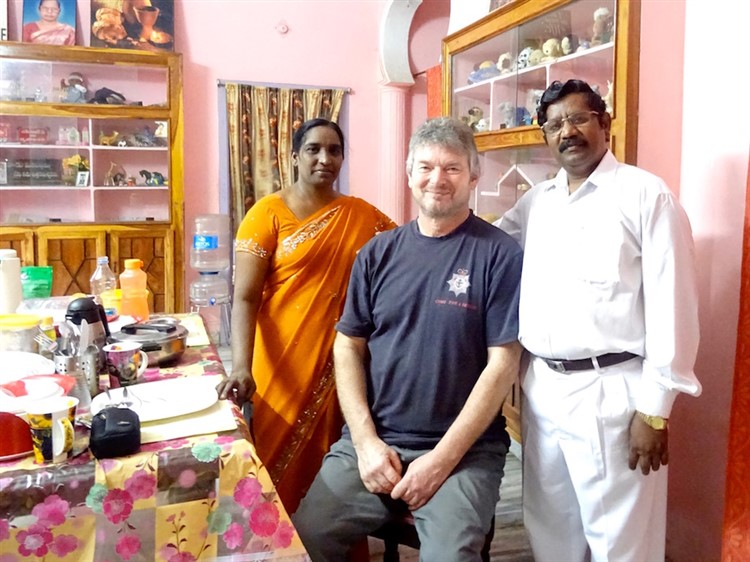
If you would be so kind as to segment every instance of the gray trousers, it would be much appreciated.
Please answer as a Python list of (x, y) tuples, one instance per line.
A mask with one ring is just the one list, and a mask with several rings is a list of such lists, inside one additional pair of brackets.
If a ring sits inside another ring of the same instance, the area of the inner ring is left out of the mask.
[[(409, 511), (402, 500), (394, 500), (386, 495), (369, 493), (361, 481), (355, 450), (350, 439), (342, 438), (333, 445), (311, 487), (292, 519), (295, 526), (313, 562), (344, 562), (350, 548), (391, 519)], [(507, 449), (502, 443), (476, 445), (467, 453), (453, 472), (427, 503), (413, 513), (416, 529), (421, 541), (420, 562), (475, 562), (480, 560), (480, 553), (499, 499), (499, 491)], [(394, 447), (405, 465), (428, 451)]]

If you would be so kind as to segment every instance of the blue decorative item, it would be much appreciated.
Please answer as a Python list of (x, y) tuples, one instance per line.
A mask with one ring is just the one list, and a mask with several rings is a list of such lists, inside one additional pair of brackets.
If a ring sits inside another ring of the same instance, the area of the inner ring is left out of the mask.
[(516, 115), (515, 120), (516, 126), (528, 125), (532, 125), (532, 118), (530, 112), (524, 107), (516, 107), (515, 110)]

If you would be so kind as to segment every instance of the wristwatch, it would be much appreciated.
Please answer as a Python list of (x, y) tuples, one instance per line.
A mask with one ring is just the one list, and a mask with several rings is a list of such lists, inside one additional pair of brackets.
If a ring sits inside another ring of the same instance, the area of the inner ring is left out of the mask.
[(650, 427), (656, 430), (662, 430), (667, 429), (668, 425), (668, 420), (660, 416), (654, 416), (645, 414), (639, 411), (636, 411), (636, 415), (646, 422)]

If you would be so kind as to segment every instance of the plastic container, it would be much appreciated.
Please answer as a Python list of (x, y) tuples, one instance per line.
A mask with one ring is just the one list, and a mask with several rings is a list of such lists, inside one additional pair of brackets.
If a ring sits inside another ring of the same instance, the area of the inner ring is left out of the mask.
[(114, 273), (109, 266), (109, 258), (106, 256), (97, 257), (97, 266), (90, 279), (90, 287), (91, 293), (95, 296), (97, 301), (104, 306), (106, 316), (108, 321), (116, 319), (119, 314), (114, 307), (111, 299), (108, 301), (109, 305), (104, 302), (103, 294), (107, 292), (110, 296), (117, 287), (117, 279)]
[(147, 280), (147, 275), (141, 268), (143, 264), (140, 259), (128, 259), (124, 261), (125, 269), (119, 276), (122, 294), (121, 307), (121, 314), (134, 317), (137, 322), (148, 320), (149, 316)]
[(121, 313), (122, 293), (121, 289), (106, 290), (100, 295), (101, 303), (105, 310), (106, 317), (108, 322), (111, 322), (117, 319)]
[(53, 277), (53, 270), (52, 266), (25, 266), (21, 268), (21, 279), (23, 299), (42, 298), (47, 298), (51, 297)]
[(10, 249), (0, 249), (0, 314), (10, 314), (15, 313), (23, 298), (21, 278), (21, 269), (20, 260), (17, 255), (16, 250)]
[(203, 320), (206, 331), (211, 341), (215, 344), (229, 344), (230, 328), (230, 314), (231, 310), (229, 285), (226, 279), (218, 273), (206, 272), (201, 272), (200, 277), (190, 285), (190, 292), (191, 310), (200, 314)]
[(193, 241), (190, 251), (190, 259), (191, 267), (200, 272), (218, 272), (228, 267), (230, 260), (230, 223), (228, 215), (212, 214), (196, 216), (194, 220), (194, 230)]
[(21, 351), (37, 353), (38, 347), (35, 338), (39, 332), (39, 327), (41, 318), (37, 315), (25, 314), (6, 314), (0, 316), (0, 351)]

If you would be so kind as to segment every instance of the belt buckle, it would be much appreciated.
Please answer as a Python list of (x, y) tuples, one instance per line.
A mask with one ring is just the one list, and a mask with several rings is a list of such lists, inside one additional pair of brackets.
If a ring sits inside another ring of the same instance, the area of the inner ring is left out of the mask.
[(549, 367), (551, 369), (556, 372), (563, 374), (567, 372), (563, 361), (553, 360), (547, 360), (545, 361)]

